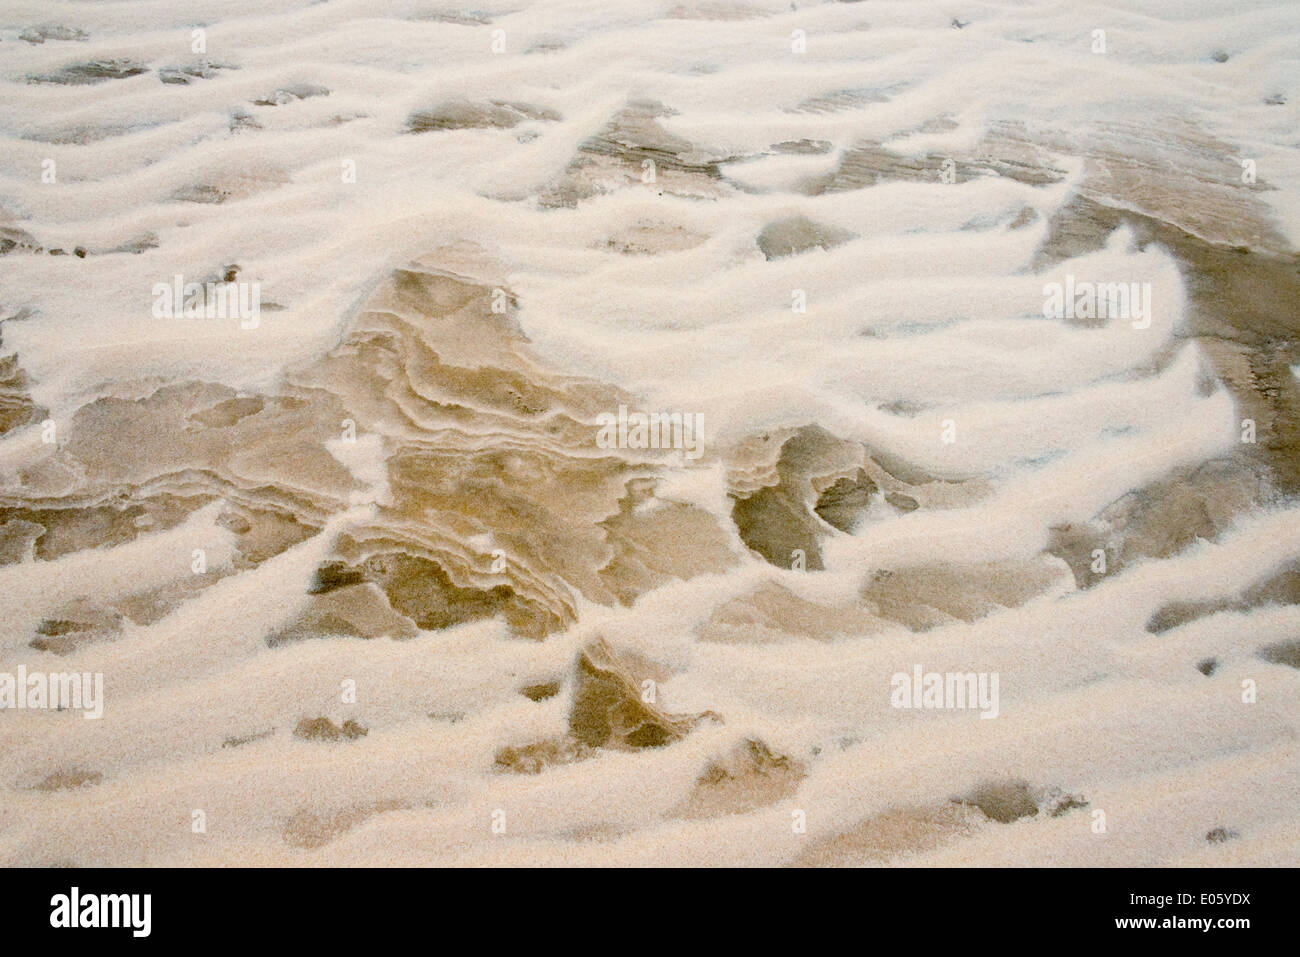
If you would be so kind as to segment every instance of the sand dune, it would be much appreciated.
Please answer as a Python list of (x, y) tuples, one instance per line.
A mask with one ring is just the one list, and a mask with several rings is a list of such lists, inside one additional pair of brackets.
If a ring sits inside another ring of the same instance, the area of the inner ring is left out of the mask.
[[(1300, 606), (1300, 162), (1295, 141), (1300, 15), (1293, 4), (876, 2), (485, 3), (468, 10), (437, 0), (105, 5), (15, 0), (0, 15), (0, 137), (0, 621), (0, 862), (9, 865), (1292, 865), (1300, 864)], [(103, 675), (102, 718), (30, 700), (21, 673)]]

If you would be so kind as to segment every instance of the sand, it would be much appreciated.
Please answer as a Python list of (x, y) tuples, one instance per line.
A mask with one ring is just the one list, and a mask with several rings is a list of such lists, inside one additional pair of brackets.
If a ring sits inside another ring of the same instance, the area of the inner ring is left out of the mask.
[[(992, 4), (957, 11), (940, 3), (606, 3), (262, 2), (121, 9), (14, 2), (0, 18), (6, 168), (0, 186), (0, 675), (25, 670), (105, 676), (102, 718), (46, 707), (0, 709), (0, 864), (44, 865), (1145, 866), (1299, 864), (1300, 598), (1300, 169), (1295, 138), (1300, 19), (1291, 3)], [(1147, 315), (1045, 315), (1048, 288), (1064, 283), (1138, 284)], [(599, 442), (600, 420), (622, 408), (704, 423), (699, 457), (669, 440)], [(910, 692), (899, 705), (895, 677), (998, 676), (996, 709)], [(158, 314), (175, 277), (195, 286), (205, 315)], [(257, 316), (205, 313), (242, 294)]]

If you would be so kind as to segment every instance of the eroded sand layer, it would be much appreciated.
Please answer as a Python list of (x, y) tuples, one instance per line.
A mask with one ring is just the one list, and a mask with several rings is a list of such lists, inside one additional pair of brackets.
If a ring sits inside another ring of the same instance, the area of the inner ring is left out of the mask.
[[(960, 18), (939, 4), (678, 3), (589, 11), (550, 2), (462, 11), (434, 4), (300, 6), (287, 0), (223, 12), (198, 55), (182, 13), (121, 18), (83, 7), (8, 10), (0, 128), (15, 162), (0, 187), (0, 670), (103, 674), (103, 717), (33, 708), (0, 712), (0, 860), (7, 864), (1300, 864), (1300, 506), (1300, 336), (1295, 77), (1278, 66), (1300, 55), (1296, 11), (1265, 2), (1237, 15), (1195, 2), (1172, 14), (995, 4)], [(154, 289), (176, 277), (205, 284), (204, 300), (258, 284), (257, 320), (157, 316)], [(1048, 287), (1064, 283), (1138, 284), (1135, 315), (1045, 314)], [(602, 423), (624, 410), (702, 423), (682, 448), (603, 442)], [(932, 708), (895, 688), (916, 673), (979, 675), (971, 708)]]

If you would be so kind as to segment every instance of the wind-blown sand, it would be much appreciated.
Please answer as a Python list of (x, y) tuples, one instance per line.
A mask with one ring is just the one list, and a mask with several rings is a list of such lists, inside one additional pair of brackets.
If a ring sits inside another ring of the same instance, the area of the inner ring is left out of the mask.
[[(0, 16), (0, 671), (102, 673), (103, 718), (30, 708), (0, 712), (0, 863), (30, 865), (1213, 865), (1300, 864), (1300, 162), (1297, 158), (1300, 10), (1285, 2), (975, 3), (894, 2), (396, 3), (16, 3)], [(915, 670), (998, 676), (996, 709), (897, 708), (892, 679)], [(1081, 282), (1149, 284), (1149, 319), (1044, 316), (1046, 285)], [(258, 319), (157, 317), (155, 287), (175, 278), (261, 295)], [(606, 446), (599, 422), (623, 408), (701, 421), (698, 450)]]

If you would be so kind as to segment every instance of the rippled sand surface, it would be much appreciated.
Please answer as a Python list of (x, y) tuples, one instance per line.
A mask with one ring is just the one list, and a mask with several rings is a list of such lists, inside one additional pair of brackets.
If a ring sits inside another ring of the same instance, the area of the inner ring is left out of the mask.
[[(102, 4), (13, 0), (0, 20), (0, 673), (103, 675), (102, 717), (0, 704), (0, 862), (10, 865), (1300, 865), (1300, 233), (1300, 8), (1285, 2), (972, 3), (884, 2), (407, 2)], [(1047, 289), (1065, 283), (1139, 284), (1145, 316), (1052, 315)], [(982, 707), (899, 707), (899, 676), (969, 674), (997, 690)], [(674, 449), (603, 440), (602, 426), (622, 412), (671, 415), (696, 427)], [(203, 304), (256, 291), (256, 316), (159, 315), (157, 287), (198, 282)]]

